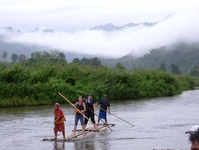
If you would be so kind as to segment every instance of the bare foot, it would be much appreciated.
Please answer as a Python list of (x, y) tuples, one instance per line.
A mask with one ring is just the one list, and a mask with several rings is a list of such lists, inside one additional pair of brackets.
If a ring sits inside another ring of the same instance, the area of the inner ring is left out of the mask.
[(52, 138), (51, 141), (57, 141), (57, 138)]

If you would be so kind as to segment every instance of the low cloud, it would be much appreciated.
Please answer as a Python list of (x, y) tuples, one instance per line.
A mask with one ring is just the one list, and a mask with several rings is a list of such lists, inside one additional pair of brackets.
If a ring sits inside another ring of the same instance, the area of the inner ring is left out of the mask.
[(73, 32), (66, 32), (58, 31), (48, 32), (44, 32), (45, 27), (41, 27), (38, 31), (30, 32), (25, 31), (20, 33), (12, 32), (6, 32), (0, 29), (0, 34), (5, 36), (4, 37), (5, 42), (26, 44), (39, 46), (46, 47), (50, 49), (59, 49), (62, 51), (82, 53), (86, 54), (99, 55), (117, 58), (125, 55), (131, 53), (135, 56), (141, 56), (147, 53), (152, 49), (178, 42), (184, 41), (189, 43), (199, 41), (199, 35), (198, 37), (199, 29), (199, 11), (193, 11), (195, 12), (180, 13), (174, 14), (167, 19), (160, 22), (154, 26), (150, 27), (146, 27), (141, 25), (136, 27), (128, 28), (121, 30), (110, 32), (99, 30), (81, 30)]

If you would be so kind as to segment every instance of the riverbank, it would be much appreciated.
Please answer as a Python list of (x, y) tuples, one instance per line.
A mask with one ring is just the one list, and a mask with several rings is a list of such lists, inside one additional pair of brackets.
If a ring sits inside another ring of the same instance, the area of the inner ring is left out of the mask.
[(97, 67), (95, 66), (80, 66), (72, 64), (49, 63), (32, 65), (21, 64), (17, 64), (12, 67), (0, 67), (0, 107), (9, 107), (28, 106), (47, 105), (52, 104), (56, 101), (61, 103), (65, 103), (65, 100), (58, 95), (58, 91), (61, 93), (73, 102), (77, 101), (77, 96), (82, 95), (85, 99), (88, 93), (93, 93), (94, 99), (98, 100), (102, 98), (104, 94), (107, 94), (110, 100), (127, 99), (132, 99), (132, 100), (144, 98), (160, 97), (171, 96), (182, 93), (182, 91), (193, 89), (198, 85), (198, 81), (196, 78), (186, 75), (175, 75), (164, 71), (154, 70), (148, 70), (138, 69), (130, 71), (120, 71), (102, 66)]

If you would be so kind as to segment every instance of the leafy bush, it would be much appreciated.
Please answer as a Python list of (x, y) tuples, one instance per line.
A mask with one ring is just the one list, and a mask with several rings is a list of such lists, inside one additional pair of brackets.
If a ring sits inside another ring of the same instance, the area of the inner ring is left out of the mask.
[(63, 103), (67, 102), (63, 98), (58, 95), (58, 91), (65, 96), (72, 102), (76, 101), (78, 96), (82, 95), (85, 99), (89, 93), (92, 93), (97, 102), (105, 94), (109, 95), (109, 99), (134, 99), (155, 97), (166, 96), (170, 96), (181, 93), (184, 90), (192, 89), (199, 83), (196, 83), (196, 78), (185, 75), (175, 75), (164, 71), (156, 70), (147, 70), (139, 69), (131, 71), (119, 71), (102, 66), (97, 67), (89, 65), (87, 66), (80, 66), (73, 64), (51, 63), (43, 63), (41, 64), (28, 65), (26, 64), (17, 64), (14, 66), (4, 66), (0, 68), (0, 107), (30, 106), (33, 105), (45, 105), (54, 103), (56, 101)]

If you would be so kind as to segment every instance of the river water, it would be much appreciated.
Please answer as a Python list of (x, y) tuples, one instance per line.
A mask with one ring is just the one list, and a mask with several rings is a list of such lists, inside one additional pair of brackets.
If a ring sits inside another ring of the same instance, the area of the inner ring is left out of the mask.
[[(164, 149), (170, 148), (171, 149), (184, 149), (188, 150), (190, 148), (190, 144), (188, 140), (188, 135), (184, 132), (190, 129), (192, 125), (198, 124), (199, 112), (199, 90), (194, 90), (192, 91), (186, 91), (179, 95), (171, 97), (156, 98), (134, 101), (129, 100), (123, 101), (115, 101), (117, 102), (110, 101), (111, 105), (111, 113), (125, 120), (130, 123), (136, 125), (134, 127), (112, 115), (108, 114), (108, 122), (110, 123), (117, 124), (111, 129), (114, 131), (107, 129), (103, 132), (108, 136), (106, 137), (100, 132), (83, 140), (74, 142), (64, 142), (42, 141), (43, 138), (49, 138), (54, 136), (53, 129), (53, 107), (51, 106), (30, 107), (10, 108), (0, 108), (0, 150), (136, 150), (134, 149), (141, 150)], [(67, 120), (65, 124), (66, 130), (66, 134), (70, 134), (73, 129), (74, 119), (74, 110), (67, 104), (61, 106), (62, 111), (63, 110)], [(62, 137), (61, 132), (57, 136)], [(90, 122), (87, 126), (91, 126)], [(81, 128), (79, 124), (77, 128)]]

